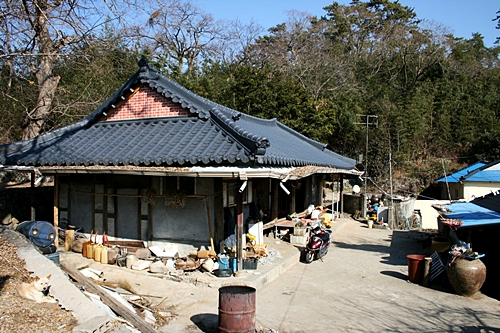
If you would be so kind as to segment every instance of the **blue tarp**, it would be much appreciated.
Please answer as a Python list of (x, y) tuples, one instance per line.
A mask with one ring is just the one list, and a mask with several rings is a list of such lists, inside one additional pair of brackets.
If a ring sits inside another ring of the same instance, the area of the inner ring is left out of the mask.
[(445, 214), (445, 217), (451, 219), (457, 219), (462, 221), (462, 225), (458, 228), (465, 228), (487, 226), (491, 226), (495, 225), (500, 224), (500, 213), (477, 205), (470, 202), (457, 202), (444, 206), (452, 212)]

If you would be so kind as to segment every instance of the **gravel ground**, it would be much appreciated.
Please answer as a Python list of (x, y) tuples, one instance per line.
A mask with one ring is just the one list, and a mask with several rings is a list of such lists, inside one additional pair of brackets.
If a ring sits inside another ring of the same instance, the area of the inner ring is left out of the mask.
[(30, 283), (33, 279), (25, 268), (25, 262), (18, 257), (17, 252), (17, 247), (0, 236), (0, 332), (31, 332), (35, 333), (56, 332), (65, 332), (72, 331), (74, 327), (78, 324), (71, 312), (62, 309), (55, 303), (44, 303), (38, 304), (32, 301), (21, 298), (17, 291), (19, 285), (24, 282)]

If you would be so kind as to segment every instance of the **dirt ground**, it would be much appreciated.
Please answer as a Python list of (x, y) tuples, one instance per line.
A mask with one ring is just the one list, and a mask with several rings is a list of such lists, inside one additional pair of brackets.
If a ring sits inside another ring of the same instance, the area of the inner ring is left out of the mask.
[(0, 332), (67, 332), (72, 330), (77, 324), (77, 322), (70, 312), (60, 308), (57, 304), (47, 303), (37, 304), (32, 301), (21, 298), (17, 291), (18, 286), (24, 282), (30, 282), (33, 280), (29, 273), (25, 268), (25, 262), (19, 258), (16, 252), (18, 248), (0, 236)]

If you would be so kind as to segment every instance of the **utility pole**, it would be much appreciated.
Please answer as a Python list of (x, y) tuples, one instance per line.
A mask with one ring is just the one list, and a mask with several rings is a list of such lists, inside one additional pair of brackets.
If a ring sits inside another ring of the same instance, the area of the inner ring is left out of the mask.
[(364, 177), (365, 199), (367, 196), (367, 190), (368, 168), (368, 158), (369, 136), (369, 126), (378, 126), (378, 116), (374, 115), (371, 115), (357, 114), (358, 117), (362, 117), (366, 119), (365, 122), (361, 122), (355, 123), (353, 124), (361, 125), (365, 125), (366, 127), (366, 150), (364, 159), (363, 159), (365, 171), (364, 169)]

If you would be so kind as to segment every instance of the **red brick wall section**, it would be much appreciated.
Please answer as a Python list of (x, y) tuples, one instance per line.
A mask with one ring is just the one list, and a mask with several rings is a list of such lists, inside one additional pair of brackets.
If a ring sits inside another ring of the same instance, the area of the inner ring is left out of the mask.
[(112, 113), (109, 109), (107, 120), (139, 119), (140, 118), (170, 117), (179, 116), (189, 116), (190, 112), (186, 109), (182, 108), (181, 104), (175, 103), (170, 99), (163, 96), (149, 87), (141, 87), (141, 88)]

